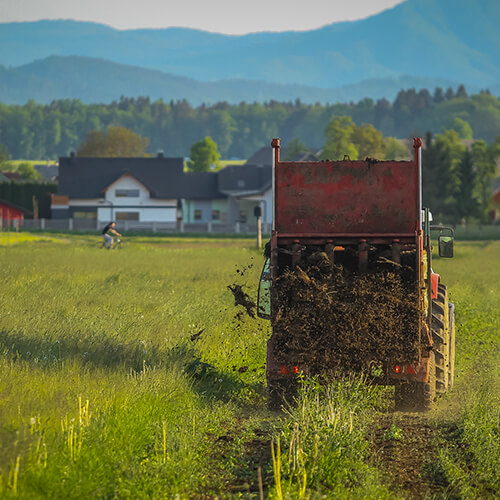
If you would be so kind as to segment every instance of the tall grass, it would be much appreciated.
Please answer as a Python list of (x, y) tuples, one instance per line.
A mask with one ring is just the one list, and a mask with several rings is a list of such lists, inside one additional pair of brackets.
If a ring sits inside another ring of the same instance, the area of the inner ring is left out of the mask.
[[(248, 242), (222, 243), (214, 247), (201, 244), (139, 242), (123, 252), (108, 252), (96, 249), (91, 238), (80, 237), (62, 244), (31, 241), (0, 248), (0, 311), (0, 486), (3, 496), (66, 498), (105, 497), (136, 498), (188, 496), (194, 492), (219, 491), (235, 472), (229, 460), (213, 459), (213, 442), (239, 419), (242, 405), (259, 400), (263, 407), (262, 380), (267, 325), (235, 318), (232, 297), (225, 287), (233, 281), (237, 265), (259, 258), (257, 252), (247, 248)], [(248, 270), (250, 282), (257, 279), (258, 268)], [(192, 342), (190, 337), (201, 332)]]
[(500, 318), (499, 310), (500, 300), (500, 242), (473, 242), (457, 246), (456, 256), (454, 260), (437, 259), (435, 267), (449, 285), (450, 298), (456, 305), (457, 337), (456, 383), (454, 389), (441, 403), (447, 427), (444, 440), (440, 442), (441, 450), (436, 466), (450, 494), (464, 498), (487, 498), (496, 496), (500, 490)]
[(375, 468), (366, 464), (370, 451), (366, 436), (371, 414), (380, 404), (380, 389), (368, 386), (361, 377), (347, 377), (332, 382), (328, 385), (320, 384), (315, 380), (303, 381), (297, 407), (292, 409), (282, 431), (276, 438), (273, 448), (273, 458), (275, 486), (270, 498), (297, 498), (302, 499), (314, 497), (347, 498), (394, 498), (385, 486), (379, 473)]
[[(378, 392), (355, 378), (337, 381), (328, 386), (306, 382), (299, 404), (286, 418), (265, 411), (265, 347), (270, 324), (236, 315), (232, 297), (225, 287), (235, 280), (235, 271), (247, 267), (239, 281), (255, 292), (262, 259), (249, 240), (210, 240), (133, 237), (126, 252), (107, 252), (96, 248), (97, 236), (31, 236), (0, 249), (0, 496), (28, 498), (84, 498), (88, 497), (159, 498), (254, 495), (248, 484), (257, 484), (257, 459), (268, 493), (273, 498), (337, 497), (342, 498), (384, 498), (390, 495), (378, 471), (369, 465), (370, 446), (366, 435), (379, 405)], [(442, 456), (436, 464), (452, 495), (486, 497), (499, 488), (498, 411), (499, 277), (500, 243), (458, 243), (455, 260), (436, 260), (434, 265), (447, 283), (457, 310), (457, 385), (443, 403), (452, 405), (451, 425), (453, 437), (442, 443)], [(274, 462), (266, 435), (274, 428)]]

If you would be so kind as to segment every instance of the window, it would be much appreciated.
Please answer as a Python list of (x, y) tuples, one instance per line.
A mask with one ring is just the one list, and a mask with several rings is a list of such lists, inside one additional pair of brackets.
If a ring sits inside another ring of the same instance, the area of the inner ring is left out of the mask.
[(89, 211), (90, 212), (82, 211), (75, 211), (73, 214), (73, 218), (78, 219), (85, 219), (96, 220), (97, 216), (97, 212), (93, 212)]
[(245, 210), (240, 210), (239, 215), (239, 221), (242, 223), (246, 223), (247, 221), (247, 211)]
[(221, 220), (220, 219), (220, 210), (212, 210), (212, 220), (217, 221)]
[(116, 212), (115, 216), (116, 220), (124, 220), (139, 221), (139, 212)]
[(195, 210), (194, 211), (194, 220), (198, 221), (202, 220), (202, 211), (201, 209), (197, 209)]
[(115, 196), (118, 197), (139, 197), (139, 189), (116, 189), (115, 192)]

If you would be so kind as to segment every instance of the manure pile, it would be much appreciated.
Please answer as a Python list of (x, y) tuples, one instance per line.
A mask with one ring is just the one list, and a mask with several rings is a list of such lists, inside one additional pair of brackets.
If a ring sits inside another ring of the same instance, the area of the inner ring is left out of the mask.
[(274, 350), (284, 363), (291, 360), (302, 366), (310, 374), (339, 370), (366, 371), (372, 363), (393, 358), (399, 362), (412, 361), (419, 358), (420, 348), (418, 299), (413, 269), (406, 266), (402, 267), (382, 265), (381, 269), (363, 274), (353, 273), (338, 265), (331, 266), (325, 253), (317, 253), (304, 260), (295, 268), (286, 272), (278, 279), (274, 297), (278, 306), (273, 328)]

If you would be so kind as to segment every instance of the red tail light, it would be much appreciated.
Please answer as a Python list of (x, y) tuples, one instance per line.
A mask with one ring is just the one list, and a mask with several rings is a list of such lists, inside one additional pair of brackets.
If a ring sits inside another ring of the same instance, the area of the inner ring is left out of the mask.
[(402, 368), (398, 365), (395, 365), (395, 373), (398, 374), (400, 373), (401, 369)]
[(294, 366), (294, 373), (297, 374), (298, 374), (299, 370), (298, 366)]
[(284, 365), (283, 364), (280, 368), (280, 370), (278, 372), (279, 375), (288, 375), (289, 373), (289, 372), (286, 366)]

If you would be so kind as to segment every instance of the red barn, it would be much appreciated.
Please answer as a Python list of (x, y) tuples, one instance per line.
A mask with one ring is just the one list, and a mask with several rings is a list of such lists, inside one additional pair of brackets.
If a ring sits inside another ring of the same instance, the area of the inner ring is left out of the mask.
[(0, 198), (0, 219), (3, 224), (12, 224), (11, 220), (12, 221), (20, 221), (16, 223), (19, 224), (24, 220), (24, 216), (29, 214), (30, 212), (23, 208), (9, 201), (1, 200)]

